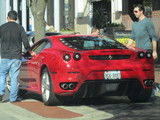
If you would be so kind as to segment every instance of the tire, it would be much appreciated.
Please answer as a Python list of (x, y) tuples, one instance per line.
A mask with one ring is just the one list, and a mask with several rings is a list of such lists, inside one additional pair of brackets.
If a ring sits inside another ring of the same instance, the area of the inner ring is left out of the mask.
[(6, 87), (8, 90), (9, 92), (10, 90), (11, 84), (10, 83), (11, 79), (9, 75), (6, 77)]
[(53, 91), (54, 90), (51, 79), (49, 72), (47, 68), (45, 68), (42, 73), (41, 78), (42, 82), (41, 83), (42, 99), (45, 105), (49, 106), (54, 105), (58, 105), (62, 104), (62, 101), (61, 101), (59, 96), (55, 95)]
[[(8, 75), (6, 79), (6, 86), (9, 92), (10, 92), (11, 84), (10, 85), (11, 79), (9, 75)], [(28, 91), (19, 89), (18, 92), (18, 97), (24, 97), (24, 96), (27, 92)]]
[(134, 94), (130, 95), (128, 95), (128, 98), (133, 102), (145, 102), (149, 100), (151, 96), (152, 92), (152, 89), (148, 89), (150, 90), (141, 90), (141, 92), (138, 92)]
[(18, 97), (23, 98), (24, 98), (24, 97), (27, 92), (27, 90), (23, 90), (19, 89), (18, 93)]

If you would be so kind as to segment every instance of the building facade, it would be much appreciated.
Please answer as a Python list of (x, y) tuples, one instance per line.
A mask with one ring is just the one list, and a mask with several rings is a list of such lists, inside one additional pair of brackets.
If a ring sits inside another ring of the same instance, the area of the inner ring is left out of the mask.
[[(48, 2), (45, 15), (45, 19), (48, 24), (54, 26), (55, 31), (59, 32), (64, 28), (71, 28), (75, 30), (75, 32), (78, 32), (82, 34), (90, 34), (91, 30), (91, 29), (94, 25), (100, 29), (102, 29), (106, 27), (108, 23), (121, 23), (125, 26), (126, 30), (131, 30), (132, 28), (132, 23), (134, 22), (133, 5), (133, 4), (137, 4), (139, 3), (144, 5), (145, 7), (146, 12), (146, 16), (150, 18), (153, 22), (154, 23), (158, 39), (160, 39), (160, 25), (159, 27), (160, 19), (160, 1), (158, 0), (48, 0)], [(0, 9), (0, 25), (6, 22), (6, 20), (7, 14), (9, 10), (14, 10), (18, 11), (18, 18), (19, 18), (18, 22), (24, 27), (26, 31), (34, 31), (34, 24), (32, 15), (29, 6), (29, 0), (1, 0)]]
[(1, 17), (0, 21), (0, 25), (6, 22), (7, 22), (7, 13), (11, 10), (16, 10), (18, 13), (18, 20), (17, 22), (21, 24), (26, 29), (24, 30), (29, 30), (29, 0), (1, 0), (0, 9), (0, 19)]
[(100, 29), (104, 29), (107, 25), (107, 24), (112, 23), (121, 23), (122, 21), (122, 0), (75, 0), (75, 4), (74, 2), (75, 8), (75, 12), (74, 25), (74, 29), (79, 32), (83, 34), (89, 34), (91, 33), (91, 29), (92, 27), (96, 27)]

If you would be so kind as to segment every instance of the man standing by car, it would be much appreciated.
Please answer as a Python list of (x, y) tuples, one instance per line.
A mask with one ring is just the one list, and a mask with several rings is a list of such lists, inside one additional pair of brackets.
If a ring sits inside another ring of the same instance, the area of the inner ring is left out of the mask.
[[(127, 46), (129, 49), (135, 39), (136, 45), (136, 47), (138, 47), (150, 52), (152, 52), (152, 55), (155, 61), (158, 59), (157, 48), (157, 40), (155, 31), (153, 23), (147, 18), (145, 17), (144, 12), (144, 7), (140, 4), (134, 6), (134, 14), (138, 20), (139, 21), (134, 22), (132, 26), (132, 30), (130, 38), (131, 38), (128, 42)], [(154, 88), (152, 92), (152, 96), (155, 96), (156, 90), (156, 86), (154, 86)]]
[(5, 93), (5, 88), (6, 78), (8, 74), (9, 73), (10, 73), (11, 81), (11, 86), (9, 98), (10, 102), (17, 102), (18, 84), (18, 77), (20, 69), (21, 64), (21, 60), (22, 56), (21, 57), (22, 49), (22, 42), (27, 50), (28, 50), (33, 57), (34, 53), (35, 52), (30, 51), (30, 47), (24, 28), (20, 25), (16, 23), (17, 17), (17, 12), (13, 10), (8, 13), (8, 17), (7, 18), (8, 22), (0, 26), (0, 40), (1, 48), (0, 53), (1, 51), (0, 68), (0, 101), (2, 101), (2, 98)]
[(135, 21), (132, 26), (132, 30), (130, 38), (131, 38), (128, 42), (127, 47), (130, 47), (132, 44), (134, 40), (136, 43), (136, 47), (138, 47), (148, 51), (152, 52), (152, 54), (155, 61), (158, 57), (157, 52), (157, 40), (155, 31), (153, 23), (147, 18), (145, 17), (144, 12), (144, 7), (140, 4), (136, 5), (134, 5), (134, 14), (138, 20), (139, 21)]

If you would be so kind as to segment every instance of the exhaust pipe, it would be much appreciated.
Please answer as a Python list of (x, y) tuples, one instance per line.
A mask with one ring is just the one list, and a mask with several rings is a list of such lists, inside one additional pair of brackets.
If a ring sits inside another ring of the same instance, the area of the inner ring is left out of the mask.
[(148, 80), (147, 79), (145, 82), (144, 80), (144, 83), (147, 87), (149, 84)]
[(154, 80), (145, 80), (144, 83), (145, 86), (150, 87), (154, 85)]
[(77, 82), (66, 82), (64, 83), (60, 83), (60, 88), (64, 90), (72, 90), (76, 88)]
[(73, 83), (69, 83), (68, 87), (70, 88), (68, 89), (72, 89), (71, 90), (75, 88), (75, 84)]
[(150, 86), (153, 86), (154, 83), (153, 80), (150, 80), (149, 83)]
[(68, 88), (68, 84), (64, 83), (62, 85), (61, 83), (61, 88), (65, 90), (69, 89)]

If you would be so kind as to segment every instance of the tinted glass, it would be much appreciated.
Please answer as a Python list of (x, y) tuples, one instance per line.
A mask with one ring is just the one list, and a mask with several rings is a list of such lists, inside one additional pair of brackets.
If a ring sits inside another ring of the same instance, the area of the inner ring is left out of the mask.
[(67, 46), (74, 49), (79, 50), (93, 50), (108, 49), (127, 49), (127, 47), (117, 41), (111, 39), (106, 37), (93, 37), (87, 36), (84, 36), (80, 37), (69, 37), (60, 39), (61, 42)]
[(40, 41), (35, 45), (34, 45), (32, 50), (36, 53), (38, 54), (39, 53), (43, 50), (47, 48), (50, 48), (51, 46), (51, 42), (48, 40), (44, 40), (46, 39)]

